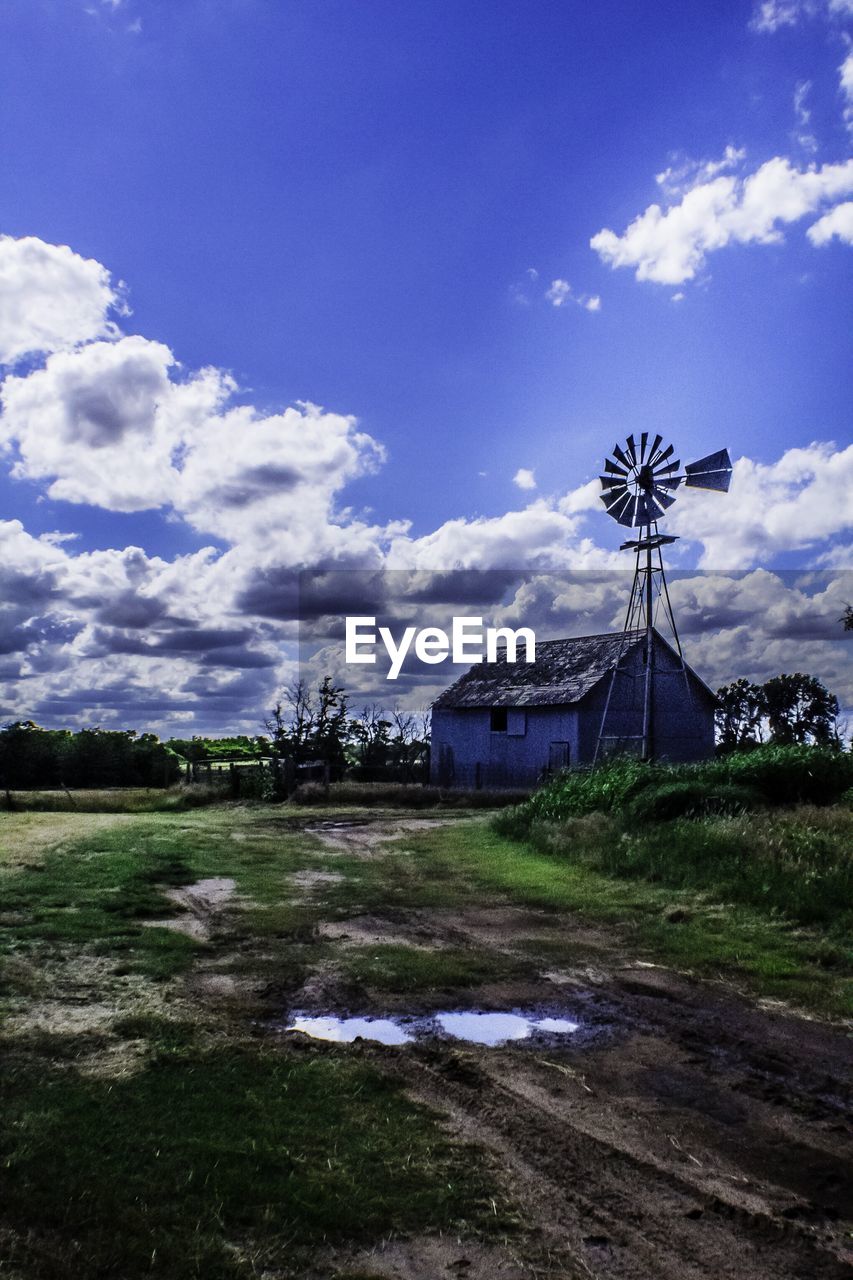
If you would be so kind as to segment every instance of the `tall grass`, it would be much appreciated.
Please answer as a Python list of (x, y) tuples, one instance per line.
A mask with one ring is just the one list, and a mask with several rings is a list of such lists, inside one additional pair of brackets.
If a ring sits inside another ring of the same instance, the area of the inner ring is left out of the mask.
[[(832, 804), (853, 786), (853, 754), (811, 746), (768, 746), (746, 753), (735, 753), (697, 764), (683, 765), (649, 764), (625, 758), (592, 770), (566, 772), (498, 820), (498, 830), (518, 838), (528, 833), (534, 822), (556, 822), (598, 811), (629, 815), (641, 820), (757, 808), (763, 805)], [(655, 812), (654, 796), (668, 796), (660, 801), (660, 812)]]
[(225, 786), (214, 784), (193, 784), (188, 786), (178, 785), (167, 789), (147, 788), (50, 789), (0, 792), (0, 810), (24, 812), (135, 813), (179, 812), (223, 801), (229, 794)]

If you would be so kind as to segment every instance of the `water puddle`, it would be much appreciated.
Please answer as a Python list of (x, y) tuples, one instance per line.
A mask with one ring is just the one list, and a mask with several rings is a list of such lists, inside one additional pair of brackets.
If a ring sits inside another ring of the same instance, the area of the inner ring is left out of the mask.
[(444, 1035), (453, 1039), (489, 1047), (498, 1047), (510, 1042), (575, 1034), (581, 1029), (581, 1024), (567, 1017), (543, 1016), (538, 1012), (494, 1012), (461, 1010), (440, 1012), (431, 1017), (385, 1018), (342, 1018), (331, 1015), (318, 1016), (296, 1013), (284, 1030), (302, 1032), (310, 1037), (340, 1043), (351, 1043), (357, 1039), (371, 1040), (386, 1045), (404, 1045), (414, 1040)]
[(396, 1020), (377, 1018), (339, 1018), (331, 1016), (319, 1017), (309, 1017), (296, 1015), (291, 1025), (286, 1028), (287, 1031), (299, 1031), (314, 1038), (341, 1043), (351, 1043), (358, 1039), (372, 1040), (385, 1045), (402, 1045), (410, 1042), (414, 1038)]

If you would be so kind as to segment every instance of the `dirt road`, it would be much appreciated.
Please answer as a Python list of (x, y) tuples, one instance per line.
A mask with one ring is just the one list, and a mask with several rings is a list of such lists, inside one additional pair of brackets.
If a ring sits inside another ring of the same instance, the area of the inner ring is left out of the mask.
[[(852, 1039), (846, 1031), (775, 1008), (760, 1008), (725, 987), (636, 961), (621, 951), (619, 937), (545, 912), (485, 905), (460, 911), (418, 909), (332, 921), (319, 930), (342, 946), (392, 941), (422, 948), (476, 946), (501, 956), (529, 950), (531, 937), (548, 953), (548, 944), (572, 928), (579, 963), (451, 994), (453, 1006), (492, 1010), (535, 1009), (566, 1012), (582, 1023), (579, 1037), (537, 1038), (493, 1048), (431, 1037), (393, 1050), (361, 1041), (347, 1051), (304, 1040), (304, 1052), (363, 1052), (402, 1080), (411, 1095), (441, 1113), (453, 1135), (486, 1148), (502, 1169), (523, 1223), (518, 1245), (502, 1251), (424, 1241), (381, 1248), (355, 1259), (369, 1274), (423, 1280), (456, 1273), (477, 1280), (535, 1275), (596, 1277), (600, 1280), (816, 1280), (853, 1276), (853, 1132), (851, 1100)], [(448, 992), (427, 992), (414, 1011), (407, 992), (354, 992), (351, 983), (336, 989), (334, 964), (292, 999), (293, 1007), (320, 1012), (398, 1015), (448, 1008)], [(364, 857), (401, 827), (374, 825), (317, 829), (331, 850)]]

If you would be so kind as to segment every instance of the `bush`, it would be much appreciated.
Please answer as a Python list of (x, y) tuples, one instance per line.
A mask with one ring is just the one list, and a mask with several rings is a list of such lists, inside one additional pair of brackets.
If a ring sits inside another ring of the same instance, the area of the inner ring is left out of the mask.
[(835, 803), (853, 783), (853, 755), (832, 748), (807, 745), (764, 746), (747, 753), (733, 753), (706, 765), (709, 777), (758, 789), (769, 803), (776, 805), (807, 803), (821, 805)]
[(629, 816), (636, 821), (660, 821), (683, 816), (701, 816), (711, 813), (733, 813), (767, 804), (773, 806), (801, 804), (825, 805), (837, 802), (853, 785), (853, 755), (830, 748), (806, 745), (762, 746), (745, 753), (735, 753), (702, 763), (674, 765), (644, 763), (634, 759), (612, 761), (593, 770), (578, 770), (561, 774), (519, 806), (495, 820), (498, 832), (520, 840), (529, 834), (533, 822), (556, 823), (597, 811)]
[(765, 801), (762, 793), (755, 788), (732, 783), (718, 783), (698, 779), (668, 782), (645, 788), (626, 805), (626, 815), (632, 822), (641, 823), (667, 821), (683, 817), (693, 818), (716, 815), (732, 816), (762, 807)]

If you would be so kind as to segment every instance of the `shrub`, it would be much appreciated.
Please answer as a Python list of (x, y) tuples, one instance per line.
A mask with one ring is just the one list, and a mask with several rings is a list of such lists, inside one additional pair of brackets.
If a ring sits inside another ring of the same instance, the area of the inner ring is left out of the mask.
[(770, 745), (742, 754), (736, 753), (723, 757), (705, 766), (710, 777), (758, 789), (771, 804), (778, 805), (809, 803), (821, 805), (836, 802), (853, 783), (853, 755), (832, 748), (808, 745), (778, 746)]
[(558, 823), (596, 811), (626, 815), (637, 821), (659, 821), (674, 817), (737, 812), (765, 804), (776, 806), (800, 804), (828, 805), (838, 801), (853, 785), (853, 755), (830, 748), (810, 745), (780, 746), (770, 745), (696, 764), (647, 764), (634, 759), (612, 761), (593, 770), (578, 770), (561, 774), (520, 806), (496, 819), (498, 832), (520, 840), (529, 834), (533, 822)]
[(647, 787), (626, 804), (626, 816), (636, 823), (667, 821), (683, 817), (701, 817), (715, 815), (734, 815), (762, 807), (765, 801), (762, 793), (755, 788), (732, 783), (716, 783), (702, 779), (666, 782)]

